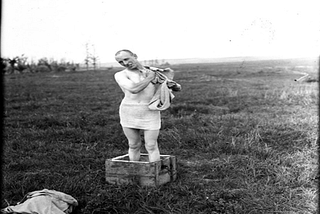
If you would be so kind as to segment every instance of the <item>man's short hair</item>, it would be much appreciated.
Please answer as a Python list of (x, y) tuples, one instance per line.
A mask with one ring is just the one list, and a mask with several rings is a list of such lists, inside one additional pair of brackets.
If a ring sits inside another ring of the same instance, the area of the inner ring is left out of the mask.
[(126, 52), (133, 56), (135, 55), (132, 51), (125, 49), (121, 49), (123, 50), (118, 50), (120, 51), (116, 52), (115, 56), (116, 56), (122, 52)]

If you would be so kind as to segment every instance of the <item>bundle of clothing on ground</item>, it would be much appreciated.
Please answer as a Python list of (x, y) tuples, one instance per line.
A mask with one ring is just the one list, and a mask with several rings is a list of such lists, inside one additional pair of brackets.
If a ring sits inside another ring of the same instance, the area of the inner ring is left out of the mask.
[(62, 192), (57, 191), (53, 190), (44, 189), (42, 190), (34, 191), (26, 194), (24, 198), (17, 205), (13, 206), (9, 206), (1, 210), (2, 213), (14, 213), (33, 214), (37, 213), (38, 214), (70, 214), (73, 210), (78, 204), (77, 200), (71, 196)]

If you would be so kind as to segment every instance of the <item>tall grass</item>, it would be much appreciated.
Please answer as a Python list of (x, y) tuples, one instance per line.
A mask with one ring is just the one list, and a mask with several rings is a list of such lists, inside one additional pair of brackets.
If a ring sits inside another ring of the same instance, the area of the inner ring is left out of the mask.
[[(160, 153), (175, 155), (178, 160), (178, 180), (154, 189), (130, 185), (119, 186), (107, 184), (104, 177), (104, 160), (127, 153), (127, 141), (119, 124), (118, 107), (123, 95), (113, 79), (113, 73), (118, 70), (108, 71), (11, 75), (5, 76), (4, 156), (3, 161), (4, 183), (2, 207), (6, 206), (5, 199), (11, 204), (15, 204), (28, 192), (44, 188), (58, 190), (71, 195), (79, 201), (78, 213), (317, 213), (318, 156), (317, 149), (317, 120), (318, 88), (315, 82), (294, 82), (295, 75), (289, 71), (291, 67), (283, 69), (273, 62), (247, 63), (240, 70), (237, 64), (219, 64), (185, 65), (173, 67), (176, 71), (176, 80), (183, 85), (183, 91), (177, 93), (170, 109), (162, 113), (162, 126), (159, 137)], [(262, 66), (268, 67), (267, 72)]]

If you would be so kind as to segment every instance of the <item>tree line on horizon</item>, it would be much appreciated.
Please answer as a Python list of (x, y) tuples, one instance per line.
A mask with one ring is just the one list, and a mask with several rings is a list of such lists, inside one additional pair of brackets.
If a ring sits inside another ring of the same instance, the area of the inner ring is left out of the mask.
[[(28, 60), (28, 58), (24, 55), (19, 56), (11, 57), (0, 57), (2, 73), (4, 74), (23, 73), (52, 72), (56, 72), (75, 71), (79, 70), (81, 67), (80, 63), (76, 63), (68, 61), (63, 58), (59, 60), (56, 60), (52, 58), (42, 57), (36, 61), (32, 60)], [(88, 71), (92, 65), (95, 71), (97, 67), (97, 57), (90, 56), (85, 57), (84, 63)]]

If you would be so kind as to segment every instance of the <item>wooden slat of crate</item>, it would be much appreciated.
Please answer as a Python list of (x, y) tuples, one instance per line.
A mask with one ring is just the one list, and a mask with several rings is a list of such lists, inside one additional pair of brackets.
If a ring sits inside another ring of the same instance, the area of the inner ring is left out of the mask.
[(148, 177), (146, 176), (144, 176), (140, 177), (139, 184), (143, 186), (158, 186), (162, 185), (171, 181), (171, 177), (169, 172), (170, 171), (166, 170), (161, 172), (157, 175)]
[(151, 163), (147, 163), (141, 162), (143, 163), (135, 162), (115, 161), (107, 161), (106, 163), (106, 167), (109, 171), (107, 173), (111, 175), (116, 174), (114, 175), (120, 174), (127, 175), (125, 174), (132, 175), (136, 175), (151, 176), (155, 174), (155, 173), (159, 171), (160, 164), (155, 163), (157, 162)]
[(171, 174), (170, 172), (171, 180), (174, 181), (175, 181), (177, 177), (177, 167), (176, 165), (177, 161), (175, 156), (170, 156), (170, 166)]

